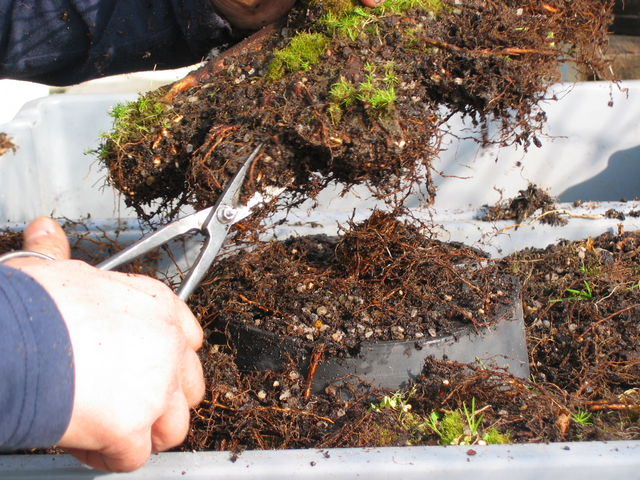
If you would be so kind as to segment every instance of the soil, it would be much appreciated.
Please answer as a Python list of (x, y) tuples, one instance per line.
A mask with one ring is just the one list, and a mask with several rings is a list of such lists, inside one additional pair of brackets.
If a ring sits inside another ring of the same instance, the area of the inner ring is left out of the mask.
[[(640, 251), (640, 234), (635, 233), (609, 234), (579, 242), (564, 242), (541, 249), (527, 249), (495, 262), (500, 273), (517, 276), (522, 284), (531, 378), (522, 380), (506, 373), (445, 361), (427, 360), (421, 378), (400, 393), (409, 398), (413, 414), (428, 418), (431, 412), (451, 412), (474, 399), (478, 408), (484, 408), (484, 425), (509, 435), (510, 441), (521, 443), (559, 441), (639, 439), (638, 416), (640, 412), (640, 333), (637, 323), (640, 295), (640, 274), (635, 259)], [(235, 363), (233, 349), (212, 332), (203, 356), (208, 382), (207, 400), (193, 413), (194, 427), (183, 449), (240, 451), (244, 449), (284, 448), (315, 448), (420, 444), (436, 444), (440, 438), (431, 430), (415, 431), (402, 424), (396, 410), (371, 411), (371, 405), (396, 392), (370, 389), (359, 397), (346, 400), (335, 396), (335, 390), (328, 388), (325, 393), (308, 395), (306, 379), (293, 363), (280, 371), (240, 371)], [(262, 273), (265, 286), (277, 289), (278, 305), (303, 304), (305, 297), (295, 288), (306, 281), (325, 286), (325, 272), (316, 269), (318, 258), (334, 255), (325, 251), (308, 262), (301, 261), (303, 248), (326, 244), (315, 238), (286, 242), (277, 249), (278, 254), (247, 264), (247, 256), (238, 261), (247, 278), (247, 284), (233, 283), (236, 299), (229, 298), (224, 316), (262, 320), (259, 325), (268, 325), (264, 318), (275, 311), (242, 298), (247, 291), (255, 293), (254, 270)], [(447, 283), (447, 268), (434, 268), (427, 277), (434, 286), (441, 280)], [(340, 300), (323, 295), (321, 302), (334, 312), (343, 308)], [(279, 285), (284, 276), (273, 275), (275, 261), (288, 273), (288, 290)], [(585, 426), (571, 417), (580, 411), (592, 414)], [(203, 322), (211, 329), (214, 313), (203, 314)], [(212, 281), (226, 283), (217, 269)], [(300, 253), (291, 255), (291, 250), (300, 248)]]
[[(500, 299), (495, 287), (483, 283), (501, 275), (517, 277), (521, 283), (531, 378), (522, 380), (503, 371), (428, 359), (420, 376), (400, 393), (411, 406), (412, 418), (425, 419), (433, 412), (449, 412), (475, 401), (476, 409), (483, 409), (483, 429), (492, 427), (519, 443), (559, 441), (638, 439), (640, 407), (640, 331), (636, 322), (640, 307), (640, 271), (637, 266), (640, 233), (604, 234), (594, 239), (556, 244), (543, 249), (526, 249), (503, 259), (488, 261), (481, 253), (459, 245), (447, 245), (421, 238), (413, 227), (379, 211), (363, 224), (349, 225), (338, 239), (312, 237), (265, 245), (259, 253), (242, 251), (220, 263), (188, 303), (206, 328), (207, 339), (201, 353), (208, 390), (203, 403), (192, 411), (192, 428), (182, 450), (228, 450), (237, 453), (245, 449), (286, 448), (324, 448), (438, 443), (439, 438), (431, 429), (408, 426), (394, 409), (371, 409), (397, 392), (371, 388), (345, 400), (330, 387), (319, 393), (309, 393), (307, 380), (294, 361), (278, 370), (251, 371), (238, 368), (232, 341), (226, 339), (220, 316), (260, 322), (261, 328), (277, 317), (283, 320), (275, 330), (296, 337), (298, 324), (314, 326), (314, 343), (327, 343), (327, 353), (349, 341), (362, 341), (361, 329), (344, 327), (342, 343), (333, 338), (338, 320), (345, 325), (359, 312), (367, 312), (371, 320), (398, 321), (409, 340), (426, 327), (433, 309), (438, 329), (449, 316), (464, 320), (459, 308), (478, 311), (492, 292)], [(440, 294), (412, 296), (410, 301), (432, 310), (415, 312), (415, 325), (400, 322), (407, 315), (412, 284), (433, 288)], [(0, 240), (0, 250), (18, 247), (20, 234), (5, 231)], [(382, 246), (369, 252), (367, 241), (374, 232), (384, 232)], [(580, 411), (592, 414), (586, 426), (571, 418)], [(481, 267), (463, 274), (455, 267), (468, 261)], [(331, 327), (324, 336), (315, 336), (319, 329), (314, 320)], [(105, 240), (102, 254), (117, 249), (117, 243)], [(85, 255), (88, 250), (75, 241), (74, 256)], [(456, 281), (459, 288), (449, 301), (447, 288)], [(475, 315), (467, 322), (471, 328), (483, 319)], [(356, 305), (350, 311), (339, 292)], [(204, 300), (205, 295), (223, 295), (225, 299)], [(397, 290), (400, 277), (404, 280), (402, 296)], [(297, 310), (302, 311), (296, 323), (290, 320)], [(209, 306), (220, 302), (221, 313)], [(419, 276), (420, 268), (428, 269), (428, 275)], [(229, 266), (235, 262), (238, 270), (232, 273)], [(317, 315), (323, 305), (328, 312)], [(384, 310), (385, 317), (373, 314)]]
[(245, 249), (218, 262), (208, 275), (208, 279), (190, 300), (201, 314), (212, 321), (247, 323), (275, 333), (323, 343), (327, 349), (355, 348), (363, 340), (413, 339), (451, 333), (452, 325), (462, 323), (476, 327), (489, 325), (511, 289), (511, 283), (485, 255), (461, 244), (443, 243), (425, 236), (422, 228), (399, 221), (391, 214), (375, 211), (367, 221), (359, 224), (349, 223), (340, 237), (317, 236), (292, 238), (283, 242), (267, 242), (254, 249)]
[(515, 220), (516, 224), (521, 224), (522, 221), (532, 216), (535, 212), (540, 211), (538, 219), (541, 223), (551, 225), (565, 225), (567, 220), (561, 217), (560, 213), (557, 209), (557, 200), (549, 195), (547, 192), (533, 184), (529, 184), (527, 189), (520, 191), (518, 197), (504, 201), (500, 200), (495, 205), (491, 206), (485, 205), (486, 211), (480, 219), (484, 221), (492, 222), (500, 220)]
[[(427, 202), (433, 198), (430, 163), (438, 154), (444, 125), (453, 114), (462, 114), (486, 142), (540, 146), (538, 136), (546, 118), (539, 105), (549, 86), (560, 78), (559, 63), (572, 62), (588, 76), (607, 75), (607, 30), (612, 2), (599, 0), (559, 0), (442, 2), (440, 9), (416, 5), (398, 13), (381, 6), (353, 35), (319, 20), (330, 11), (335, 17), (360, 15), (357, 2), (334, 0), (326, 2), (300, 2), (282, 22), (264, 29), (175, 84), (148, 94), (132, 109), (151, 107), (155, 114), (115, 120), (115, 136), (107, 137), (100, 153), (112, 183), (143, 218), (173, 216), (180, 205), (191, 204), (198, 208), (214, 204), (226, 182), (257, 145), (265, 144), (245, 186), (245, 193), (264, 189), (267, 185), (287, 186), (289, 196), (282, 201), (288, 206), (313, 197), (332, 181), (347, 189), (354, 184), (368, 184), (376, 196), (400, 203), (409, 191), (421, 189)], [(318, 52), (318, 65), (305, 58), (300, 71), (293, 68), (274, 78), (269, 72), (275, 56), (303, 31), (329, 43)], [(396, 96), (386, 107), (377, 107), (364, 93), (367, 86)], [(346, 82), (357, 95), (340, 103), (332, 90), (338, 82)], [(488, 122), (497, 126), (497, 134), (489, 137)]]

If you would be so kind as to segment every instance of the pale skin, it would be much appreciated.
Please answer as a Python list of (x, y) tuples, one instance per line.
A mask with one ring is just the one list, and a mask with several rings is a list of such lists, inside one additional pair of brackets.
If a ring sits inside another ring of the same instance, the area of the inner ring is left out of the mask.
[(86, 464), (102, 470), (121, 472), (135, 470), (144, 464), (151, 453), (165, 450), (181, 443), (186, 436), (189, 425), (189, 409), (202, 401), (205, 386), (201, 364), (196, 353), (202, 344), (203, 332), (187, 306), (164, 284), (148, 277), (100, 271), (82, 262), (69, 259), (69, 245), (63, 230), (51, 219), (39, 218), (28, 227), (24, 235), (24, 249), (43, 253), (56, 259), (52, 261), (30, 258), (12, 260), (6, 264), (23, 271), (38, 281), (55, 301), (67, 326), (73, 347), (75, 367), (75, 396), (71, 421), (59, 445)]

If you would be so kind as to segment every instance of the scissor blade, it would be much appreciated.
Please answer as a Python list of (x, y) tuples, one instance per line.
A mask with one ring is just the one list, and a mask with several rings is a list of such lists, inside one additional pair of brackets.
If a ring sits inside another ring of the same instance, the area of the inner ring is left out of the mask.
[[(239, 170), (234, 176), (226, 187), (217, 201), (213, 210), (210, 212), (209, 217), (205, 221), (204, 226), (205, 230), (217, 214), (218, 215), (225, 207), (237, 208), (239, 205), (239, 195), (243, 185), (246, 176), (251, 166), (256, 158), (259, 154), (264, 144), (260, 143), (245, 161)], [(223, 224), (237, 222), (238, 220), (233, 219)]]
[(139, 241), (97, 265), (97, 268), (104, 270), (111, 270), (130, 262), (147, 253), (186, 233), (194, 231), (200, 231), (214, 207), (210, 207), (186, 216), (179, 220), (173, 222)]
[(202, 226), (201, 232), (207, 237), (203, 247), (177, 292), (179, 298), (186, 301), (206, 274), (219, 252), (225, 240), (231, 225), (246, 217), (240, 215), (239, 200), (240, 192), (243, 186), (245, 178), (254, 161), (261, 151), (263, 144), (259, 144), (252, 152), (226, 187)]

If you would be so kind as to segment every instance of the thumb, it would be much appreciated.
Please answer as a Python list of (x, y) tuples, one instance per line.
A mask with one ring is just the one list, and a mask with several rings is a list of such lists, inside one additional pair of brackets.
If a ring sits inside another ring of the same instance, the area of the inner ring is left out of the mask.
[(28, 225), (23, 234), (23, 249), (40, 253), (47, 255), (56, 260), (65, 260), (70, 258), (70, 246), (66, 235), (62, 228), (53, 219), (46, 217), (39, 217)]

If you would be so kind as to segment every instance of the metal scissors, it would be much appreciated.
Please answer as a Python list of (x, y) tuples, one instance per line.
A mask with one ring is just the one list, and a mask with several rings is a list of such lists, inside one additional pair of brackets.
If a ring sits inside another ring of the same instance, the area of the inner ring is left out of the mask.
[(264, 144), (260, 144), (245, 161), (240, 170), (236, 173), (222, 193), (215, 206), (206, 208), (177, 220), (130, 246), (124, 250), (97, 265), (99, 269), (110, 270), (127, 263), (165, 244), (170, 241), (190, 232), (198, 232), (205, 237), (204, 243), (194, 263), (175, 294), (184, 301), (187, 300), (207, 272), (217, 255), (227, 235), (231, 225), (247, 217), (256, 206), (266, 203), (274, 199), (283, 192), (285, 188), (274, 188), (265, 194), (257, 193), (248, 201), (247, 205), (240, 205), (240, 193), (246, 175)]

